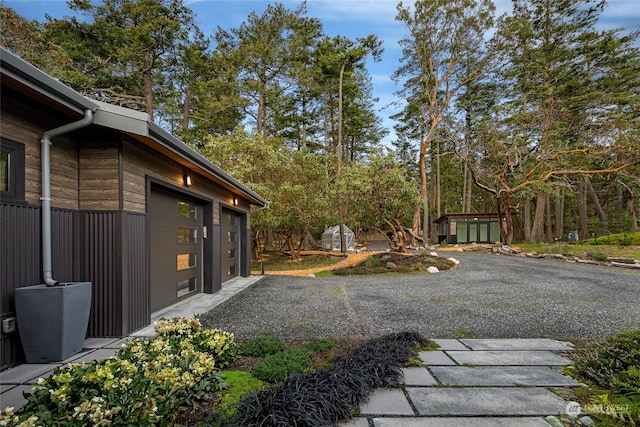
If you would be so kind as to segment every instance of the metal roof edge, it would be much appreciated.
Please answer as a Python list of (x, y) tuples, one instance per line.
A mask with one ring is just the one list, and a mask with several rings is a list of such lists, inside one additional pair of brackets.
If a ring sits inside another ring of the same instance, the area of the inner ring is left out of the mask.
[(94, 124), (120, 131), (129, 132), (153, 139), (153, 140), (186, 160), (191, 162), (238, 191), (256, 205), (263, 207), (268, 205), (268, 201), (263, 198), (191, 148), (183, 142), (156, 124), (151, 122), (148, 114), (126, 108), (91, 100), (25, 61), (5, 48), (0, 47), (0, 64), (1, 74), (9, 77), (53, 100), (83, 114), (87, 110), (98, 113), (94, 120)]
[(2, 75), (5, 75), (57, 102), (81, 113), (87, 110), (96, 111), (97, 105), (91, 100), (27, 62), (5, 48), (0, 47), (0, 67)]
[(257, 206), (266, 206), (269, 202), (253, 191), (219, 167), (214, 164), (199, 153), (190, 147), (188, 145), (153, 122), (149, 122), (149, 137), (166, 148), (172, 151), (195, 164), (227, 184), (237, 189), (246, 196), (254, 201)]

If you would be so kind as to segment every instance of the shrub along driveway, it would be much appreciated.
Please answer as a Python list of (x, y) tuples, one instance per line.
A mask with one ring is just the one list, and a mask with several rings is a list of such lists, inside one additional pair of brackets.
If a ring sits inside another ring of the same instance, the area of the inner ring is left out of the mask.
[(454, 253), (462, 263), (451, 271), (434, 274), (333, 277), (307, 277), (269, 276), (202, 316), (203, 325), (233, 331), (240, 340), (274, 334), (286, 339), (303, 339), (333, 337), (375, 337), (392, 332), (415, 331), (436, 338), (471, 337), (494, 338), (591, 338), (630, 329), (640, 329), (640, 271), (540, 259), (510, 257), (473, 253)]

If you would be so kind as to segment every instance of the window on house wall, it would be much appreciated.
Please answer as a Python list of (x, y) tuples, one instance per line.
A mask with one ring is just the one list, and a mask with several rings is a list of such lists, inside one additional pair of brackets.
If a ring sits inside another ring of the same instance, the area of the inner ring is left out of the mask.
[(25, 154), (24, 145), (4, 138), (0, 138), (0, 199), (4, 200), (21, 201), (25, 201)]

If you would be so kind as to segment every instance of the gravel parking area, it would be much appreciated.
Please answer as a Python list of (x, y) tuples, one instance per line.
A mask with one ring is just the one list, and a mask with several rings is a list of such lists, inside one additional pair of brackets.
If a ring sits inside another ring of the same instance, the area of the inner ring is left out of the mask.
[(220, 328), (233, 332), (242, 340), (275, 333), (285, 339), (302, 339), (351, 336), (369, 338), (393, 332), (414, 331), (436, 338), (472, 337), (493, 338), (591, 338), (640, 327), (640, 271), (551, 260), (501, 256), (476, 253), (442, 253), (441, 256), (454, 256), (462, 262), (452, 271), (435, 274), (329, 277), (268, 276), (200, 317), (206, 326)]

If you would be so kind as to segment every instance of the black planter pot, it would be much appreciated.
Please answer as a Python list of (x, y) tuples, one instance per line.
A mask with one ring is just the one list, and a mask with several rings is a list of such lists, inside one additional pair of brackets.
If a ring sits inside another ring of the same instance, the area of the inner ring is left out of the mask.
[(64, 360), (76, 354), (82, 350), (88, 324), (91, 302), (91, 282), (70, 282), (51, 287), (44, 285), (39, 285), (17, 288), (15, 292), (16, 317), (19, 334), (26, 358), (28, 363), (46, 363)]

